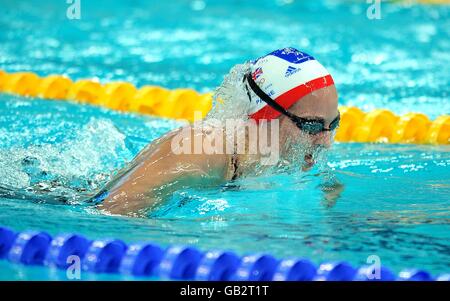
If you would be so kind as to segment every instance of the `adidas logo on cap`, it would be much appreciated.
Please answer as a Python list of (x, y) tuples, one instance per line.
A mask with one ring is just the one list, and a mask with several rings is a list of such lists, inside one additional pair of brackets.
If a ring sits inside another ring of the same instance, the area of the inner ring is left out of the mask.
[(301, 70), (300, 68), (292, 67), (294, 66), (289, 66), (286, 71), (285, 73), (285, 77), (288, 77), (297, 72)]

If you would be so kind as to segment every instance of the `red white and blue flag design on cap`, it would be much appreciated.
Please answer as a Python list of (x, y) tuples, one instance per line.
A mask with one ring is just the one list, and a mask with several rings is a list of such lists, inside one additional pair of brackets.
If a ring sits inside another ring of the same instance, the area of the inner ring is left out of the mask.
[[(252, 78), (262, 90), (284, 108), (287, 109), (293, 105), (298, 100), (314, 91), (334, 84), (332, 77), (326, 69), (316, 60), (312, 56), (293, 48), (284, 48), (275, 51), (252, 62), (251, 68)], [(257, 120), (264, 119), (273, 119), (279, 117), (280, 113), (268, 105), (253, 94), (252, 98), (257, 100), (252, 102), (249, 115), (253, 119)]]

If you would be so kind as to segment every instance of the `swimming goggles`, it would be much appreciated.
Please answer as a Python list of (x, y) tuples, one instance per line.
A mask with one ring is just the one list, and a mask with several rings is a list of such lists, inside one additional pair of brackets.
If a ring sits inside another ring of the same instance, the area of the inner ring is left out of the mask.
[[(322, 132), (327, 131), (332, 131), (338, 127), (340, 122), (340, 114), (338, 110), (338, 115), (330, 124), (328, 128), (325, 128), (325, 121), (321, 118), (313, 119), (300, 117), (289, 112), (276, 102), (261, 89), (259, 87), (252, 78), (251, 73), (247, 73), (243, 78), (243, 82), (247, 81), (254, 93), (259, 97), (271, 107), (282, 114), (288, 117), (299, 129), (308, 134), (312, 135), (316, 135)], [(246, 85), (247, 94), (251, 102), (250, 90), (249, 92), (247, 85)]]

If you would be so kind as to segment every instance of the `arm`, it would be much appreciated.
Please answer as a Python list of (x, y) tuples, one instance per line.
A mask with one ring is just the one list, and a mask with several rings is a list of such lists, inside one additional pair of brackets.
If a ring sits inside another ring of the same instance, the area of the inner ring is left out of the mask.
[[(219, 184), (225, 180), (228, 169), (229, 156), (225, 154), (179, 154), (179, 150), (172, 142), (182, 130), (181, 129), (169, 133), (148, 146), (131, 162), (130, 166), (120, 172), (107, 186), (109, 193), (107, 197), (98, 207), (103, 210), (115, 214), (138, 215), (144, 211), (157, 205), (162, 202), (175, 191), (187, 186), (192, 187)], [(188, 145), (193, 151), (194, 139), (194, 131), (191, 129), (191, 135), (183, 141), (183, 145)], [(207, 138), (207, 134), (202, 132), (203, 139)]]

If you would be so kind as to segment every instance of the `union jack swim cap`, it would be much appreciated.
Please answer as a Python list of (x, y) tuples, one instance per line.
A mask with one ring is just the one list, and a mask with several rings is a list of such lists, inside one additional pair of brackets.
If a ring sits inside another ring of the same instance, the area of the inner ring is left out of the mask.
[[(334, 84), (332, 77), (323, 65), (322, 65), (311, 56), (294, 48), (284, 48), (272, 52), (251, 62), (251, 77), (261, 90), (286, 110), (303, 97), (317, 90)], [(250, 118), (257, 120), (264, 119), (273, 119), (279, 117), (281, 113), (270, 106), (254, 93), (250, 99), (251, 104), (249, 114)]]

